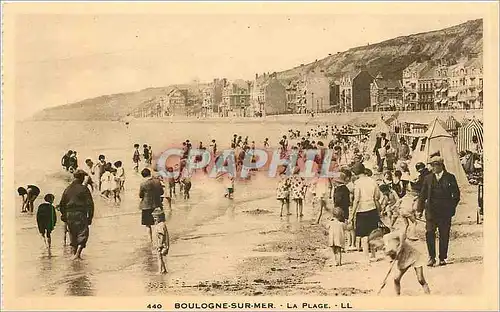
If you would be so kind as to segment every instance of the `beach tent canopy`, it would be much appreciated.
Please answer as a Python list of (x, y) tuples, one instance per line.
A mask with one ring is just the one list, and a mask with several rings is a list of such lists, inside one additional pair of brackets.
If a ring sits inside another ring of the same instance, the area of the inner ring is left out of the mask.
[(381, 119), (380, 119), (378, 123), (375, 128), (374, 127), (370, 133), (368, 141), (368, 149), (371, 150), (374, 148), (377, 140), (377, 135), (381, 133), (385, 133), (386, 134), (386, 138), (390, 141), (391, 146), (394, 148), (398, 148), (398, 145), (397, 138), (394, 132), (391, 128), (386, 122)]
[(459, 122), (451, 115), (445, 120), (446, 128), (446, 130), (449, 131), (455, 131), (461, 126)]
[(483, 150), (483, 144), (484, 138), (483, 140), (484, 135), (483, 126), (477, 119), (472, 119), (458, 130), (457, 146), (458, 152), (462, 151), (471, 150), (472, 142), (472, 138), (474, 135), (477, 136), (480, 150)]
[(414, 178), (417, 174), (415, 168), (416, 163), (421, 162), (427, 164), (431, 155), (438, 153), (444, 159), (444, 163), (447, 171), (455, 175), (459, 186), (468, 184), (467, 176), (461, 164), (455, 143), (451, 134), (447, 132), (437, 118), (430, 125), (428, 130), (424, 136), (420, 138), (415, 150), (413, 152), (409, 168)]

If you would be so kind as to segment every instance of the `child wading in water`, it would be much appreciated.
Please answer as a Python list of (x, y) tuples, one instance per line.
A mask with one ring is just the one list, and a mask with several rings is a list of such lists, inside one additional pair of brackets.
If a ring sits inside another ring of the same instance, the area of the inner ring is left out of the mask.
[(139, 168), (140, 157), (139, 144), (134, 144), (134, 148), (135, 148), (133, 156), (134, 169), (137, 173)]
[(125, 172), (123, 167), (122, 166), (122, 162), (120, 161), (116, 161), (114, 164), (114, 165), (116, 169), (117, 170), (116, 175), (119, 179), (120, 185), (120, 190), (124, 190), (125, 176)]
[(111, 182), (113, 185), (114, 186), (112, 190), (114, 197), (115, 203), (121, 202), (120, 194), (121, 188), (121, 180), (119, 176), (118, 175), (118, 170), (115, 168), (113, 168), (112, 171), (112, 175), (113, 181)]
[(342, 250), (345, 244), (345, 238), (344, 231), (346, 228), (346, 224), (343, 222), (344, 218), (342, 209), (338, 207), (333, 207), (332, 217), (326, 225), (328, 230), (328, 241), (329, 247), (331, 247), (334, 253), (336, 266), (342, 266)]
[(112, 173), (111, 172), (112, 170), (111, 163), (107, 163), (105, 167), (105, 171), (101, 177), (101, 193), (100, 195), (105, 198), (108, 199), (115, 187), (114, 177)]
[(163, 274), (168, 273), (164, 257), (168, 255), (169, 249), (169, 235), (163, 210), (157, 207), (152, 213), (154, 220), (155, 224), (154, 229), (154, 233), (156, 241), (156, 245), (158, 254), (159, 274)]
[(53, 207), (54, 198), (54, 194), (46, 194), (44, 198), (45, 202), (39, 205), (37, 211), (37, 223), (39, 232), (41, 235), (47, 248), (48, 248), (50, 252), (51, 243), (51, 233), (55, 227), (56, 221), (56, 213), (54, 205)]
[(22, 213), (26, 212), (26, 211), (25, 207), (27, 203), (27, 190), (23, 187), (19, 187), (17, 190), (19, 196), (21, 196), (22, 200), (22, 209), (21, 211)]

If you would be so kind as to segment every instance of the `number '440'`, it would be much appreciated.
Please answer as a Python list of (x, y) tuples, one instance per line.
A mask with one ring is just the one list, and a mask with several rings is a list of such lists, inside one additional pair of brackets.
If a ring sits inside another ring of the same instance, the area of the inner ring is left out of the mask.
[(148, 304), (147, 307), (149, 309), (161, 309), (162, 307), (162, 305), (160, 304)]

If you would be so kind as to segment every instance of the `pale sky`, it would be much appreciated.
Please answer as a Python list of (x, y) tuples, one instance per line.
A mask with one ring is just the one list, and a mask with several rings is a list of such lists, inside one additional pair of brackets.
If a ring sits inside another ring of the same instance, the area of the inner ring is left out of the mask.
[(477, 15), (453, 15), (449, 14), (429, 17), (382, 15), (373, 16), (339, 15), (146, 15), (21, 15), (16, 21), (16, 105), (24, 110), (17, 109), (16, 119), (27, 116), (22, 111), (34, 112), (44, 108), (73, 102), (106, 94), (139, 90), (148, 87), (159, 87), (171, 84), (188, 82), (196, 78), (202, 81), (210, 81), (215, 77), (252, 79), (256, 73), (279, 71), (291, 68), (357, 46), (375, 43), (399, 36), (440, 29), (481, 17)]

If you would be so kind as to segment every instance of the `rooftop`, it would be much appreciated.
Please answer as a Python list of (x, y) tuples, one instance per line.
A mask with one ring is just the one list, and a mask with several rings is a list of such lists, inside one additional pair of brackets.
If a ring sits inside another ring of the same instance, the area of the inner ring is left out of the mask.
[(385, 88), (390, 89), (395, 89), (397, 88), (402, 89), (402, 85), (400, 81), (398, 80), (390, 80), (376, 79), (374, 82), (378, 88), (383, 89)]

